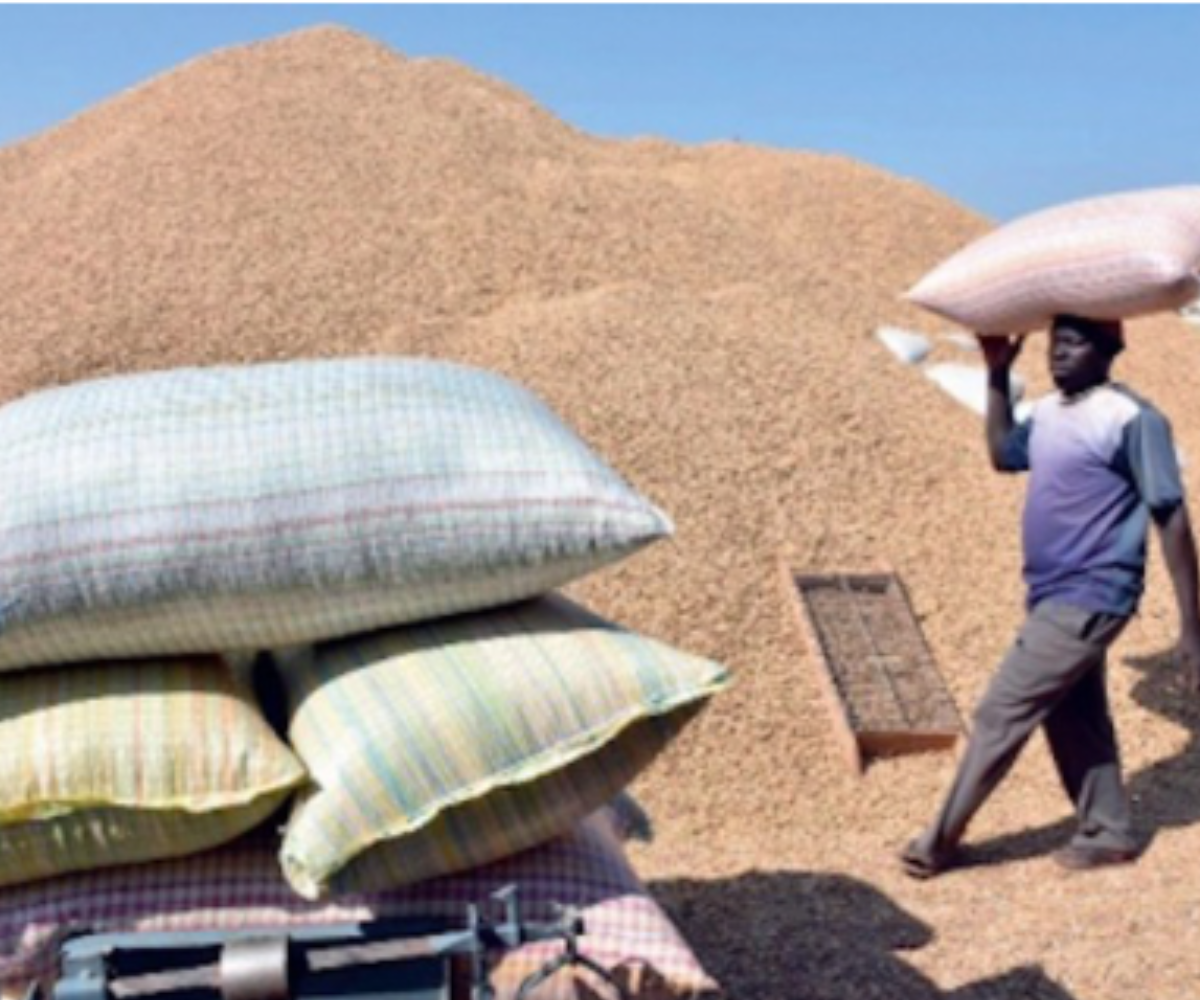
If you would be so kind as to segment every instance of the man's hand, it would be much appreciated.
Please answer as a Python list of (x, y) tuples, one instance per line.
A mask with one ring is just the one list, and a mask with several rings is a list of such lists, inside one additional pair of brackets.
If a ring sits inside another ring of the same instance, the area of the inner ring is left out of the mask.
[(1183, 683), (1188, 691), (1195, 693), (1200, 693), (1200, 630), (1193, 628), (1187, 628), (1181, 634), (1177, 649), (1177, 655)]
[(976, 334), (987, 367), (992, 371), (1006, 371), (1011, 369), (1022, 349), (1026, 338), (1025, 334), (1017, 336), (991, 335)]

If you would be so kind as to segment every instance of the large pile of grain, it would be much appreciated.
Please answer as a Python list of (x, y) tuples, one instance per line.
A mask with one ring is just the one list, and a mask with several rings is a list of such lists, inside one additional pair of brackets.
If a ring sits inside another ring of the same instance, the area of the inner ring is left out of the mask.
[[(1164, 829), (1139, 867), (1066, 885), (1038, 853), (1053, 844), (1067, 813), (1040, 745), (976, 826), (1003, 863), (916, 887), (895, 874), (892, 853), (934, 810), (950, 761), (936, 757), (878, 764), (862, 782), (847, 775), (829, 731), (826, 709), (778, 579), (780, 559), (810, 570), (891, 568), (901, 573), (959, 705), (969, 709), (1019, 618), (1018, 484), (988, 472), (978, 420), (884, 352), (870, 333), (881, 322), (938, 329), (899, 303), (898, 294), (939, 258), (987, 228), (985, 221), (927, 189), (846, 159), (730, 145), (684, 148), (657, 141), (605, 142), (574, 131), (507, 87), (447, 61), (411, 60), (344, 30), (320, 29), (202, 59), (132, 91), (43, 136), (0, 152), (0, 396), (105, 372), (223, 361), (373, 352), (418, 353), (474, 362), (512, 375), (542, 395), (606, 457), (678, 521), (677, 538), (575, 589), (596, 611), (732, 666), (739, 682), (638, 787), (659, 834), (635, 859), (734, 997), (929, 997), (966, 983), (954, 996), (1182, 997), (1200, 975), (1200, 951), (1185, 944), (1197, 904), (1178, 870), (1197, 855), (1200, 781), (1187, 771), (1196, 716), (1159, 676), (1116, 665), (1112, 689), (1146, 829)], [(1163, 318), (1135, 324), (1122, 373), (1172, 415), (1184, 452), (1200, 459), (1200, 421), (1189, 404), (1200, 370), (1200, 349), (1183, 323)], [(1170, 588), (1157, 567), (1143, 618), (1119, 645), (1118, 659), (1161, 653), (1173, 638)], [(1036, 388), (1045, 386), (1037, 341), (1020, 367)]]

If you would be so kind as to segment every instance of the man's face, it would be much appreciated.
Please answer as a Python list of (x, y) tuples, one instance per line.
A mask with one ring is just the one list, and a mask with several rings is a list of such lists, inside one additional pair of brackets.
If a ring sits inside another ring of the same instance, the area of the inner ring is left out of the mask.
[(1055, 325), (1051, 332), (1049, 352), (1049, 366), (1054, 383), (1061, 392), (1070, 395), (1083, 391), (1105, 381), (1108, 376), (1111, 359), (1095, 342), (1079, 330), (1067, 323)]

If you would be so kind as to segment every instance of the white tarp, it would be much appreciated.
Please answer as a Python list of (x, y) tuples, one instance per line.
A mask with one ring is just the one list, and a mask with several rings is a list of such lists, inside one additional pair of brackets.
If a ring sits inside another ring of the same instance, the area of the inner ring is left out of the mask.
[(972, 334), (960, 331), (956, 331), (943, 336), (944, 341), (964, 351), (977, 353), (980, 349), (977, 338)]
[[(928, 365), (924, 370), (927, 377), (958, 402), (981, 416), (986, 416), (988, 388), (987, 369), (982, 366), (951, 362)], [(1010, 396), (1015, 404), (1024, 396), (1025, 382), (1019, 375), (1013, 372), (1010, 382)]]
[(892, 326), (881, 326), (876, 331), (876, 337), (891, 353), (905, 364), (914, 365), (919, 364), (931, 351), (932, 345), (928, 338), (919, 333)]

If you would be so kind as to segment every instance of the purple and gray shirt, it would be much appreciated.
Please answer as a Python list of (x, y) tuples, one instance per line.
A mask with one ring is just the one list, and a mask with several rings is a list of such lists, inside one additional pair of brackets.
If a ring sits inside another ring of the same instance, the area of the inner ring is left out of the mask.
[(1046, 599), (1121, 616), (1133, 615), (1143, 589), (1149, 516), (1168, 512), (1183, 502), (1183, 489), (1169, 422), (1157, 409), (1122, 386), (1107, 383), (1070, 399), (1057, 393), (1037, 402), (1029, 419), (1015, 426), (1005, 442), (1002, 469), (1031, 472), (1023, 522), (1025, 574), (1030, 609)]

